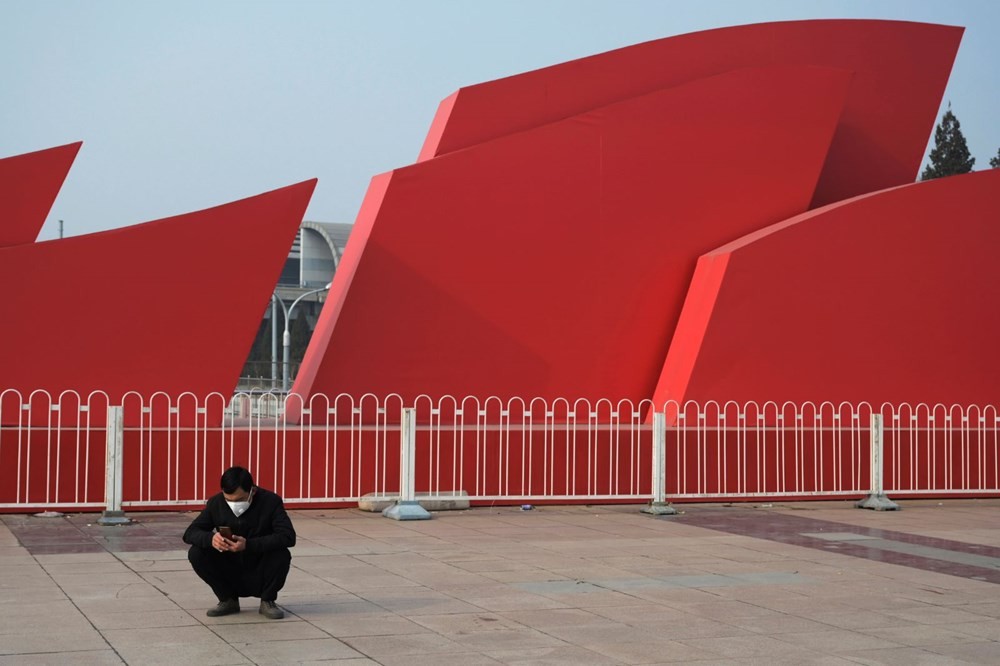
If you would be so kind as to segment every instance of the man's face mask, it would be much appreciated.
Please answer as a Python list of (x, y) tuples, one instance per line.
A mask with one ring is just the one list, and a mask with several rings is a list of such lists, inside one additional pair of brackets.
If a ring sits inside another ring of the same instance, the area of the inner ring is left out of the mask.
[(230, 507), (236, 517), (239, 517), (249, 509), (255, 488), (252, 488), (246, 499), (239, 501), (231, 501), (227, 500), (227, 503)]

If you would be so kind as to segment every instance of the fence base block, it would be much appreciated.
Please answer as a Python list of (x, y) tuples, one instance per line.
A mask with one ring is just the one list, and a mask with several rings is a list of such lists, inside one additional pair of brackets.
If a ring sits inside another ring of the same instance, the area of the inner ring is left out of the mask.
[(127, 517), (123, 511), (104, 511), (101, 516), (97, 521), (98, 524), (106, 526), (126, 525), (132, 523), (131, 519)]
[(426, 520), (431, 518), (431, 514), (426, 510), (416, 501), (400, 501), (382, 511), (382, 516), (401, 521), (404, 520)]
[[(416, 500), (423, 507), (429, 511), (469, 510), (470, 506), (467, 491), (456, 491), (455, 497), (443, 497), (426, 494), (416, 494)], [(363, 511), (380, 513), (397, 502), (395, 498), (390, 498), (373, 494), (364, 495), (358, 502), (358, 508)]]
[(675, 508), (667, 502), (650, 502), (649, 504), (641, 509), (641, 512), (653, 515), (676, 515), (677, 513)]
[(892, 501), (884, 494), (876, 494), (872, 493), (855, 503), (855, 508), (869, 509), (879, 511), (891, 511), (900, 510), (900, 506), (896, 503)]

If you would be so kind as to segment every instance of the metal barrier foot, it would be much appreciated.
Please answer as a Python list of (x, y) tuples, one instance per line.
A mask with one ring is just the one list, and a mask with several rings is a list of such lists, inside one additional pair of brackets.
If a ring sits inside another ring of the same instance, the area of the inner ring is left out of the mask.
[(398, 501), (393, 505), (388, 507), (382, 511), (382, 516), (401, 521), (404, 520), (426, 520), (431, 518), (431, 514), (427, 511), (417, 501)]
[(856, 508), (869, 509), (879, 511), (891, 511), (900, 510), (900, 506), (896, 503), (892, 501), (883, 493), (877, 494), (873, 493), (868, 495), (863, 499), (856, 502), (855, 505)]
[(668, 502), (651, 502), (640, 510), (643, 513), (654, 515), (676, 515), (677, 513), (676, 509)]
[(133, 521), (125, 515), (124, 511), (104, 511), (101, 516), (97, 521), (98, 524), (106, 526), (113, 526), (130, 524)]

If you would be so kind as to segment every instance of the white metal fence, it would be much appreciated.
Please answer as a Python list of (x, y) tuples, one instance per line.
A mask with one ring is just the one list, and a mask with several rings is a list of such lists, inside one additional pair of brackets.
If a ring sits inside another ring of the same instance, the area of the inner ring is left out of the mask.
[[(216, 491), (220, 473), (234, 463), (250, 467), (258, 483), (281, 493), (290, 506), (351, 504), (366, 496), (396, 498), (402, 490), (434, 498), (467, 498), (473, 502), (659, 501), (758, 498), (833, 498), (885, 493), (895, 496), (995, 495), (1000, 491), (1000, 416), (996, 407), (917, 405), (722, 403), (653, 405), (650, 401), (486, 399), (316, 396), (305, 402), (295, 395), (253, 394), (194, 396), (88, 394), (2, 391), (0, 401), (0, 510), (194, 507)], [(412, 477), (400, 478), (401, 458), (412, 454)], [(414, 425), (408, 437), (400, 437), (404, 409)]]

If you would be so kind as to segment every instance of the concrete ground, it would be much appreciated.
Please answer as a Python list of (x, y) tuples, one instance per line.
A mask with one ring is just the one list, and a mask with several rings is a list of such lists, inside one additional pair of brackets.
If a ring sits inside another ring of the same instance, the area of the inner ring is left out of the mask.
[(269, 621), (258, 614), (256, 600), (245, 598), (240, 615), (211, 619), (204, 614), (215, 598), (190, 570), (180, 535), (194, 514), (135, 513), (136, 525), (100, 528), (93, 514), (52, 518), (0, 515), (0, 664), (281, 664), (326, 662), (340, 665), (611, 664), (1000, 664), (1000, 500), (902, 501), (903, 512), (879, 513), (854, 509), (848, 502), (679, 506), (681, 516), (653, 518), (633, 506), (510, 507), (438, 513), (429, 521), (397, 522), (353, 509), (291, 512), (299, 536), (287, 585), (278, 601), (288, 611), (285, 620)]

